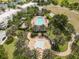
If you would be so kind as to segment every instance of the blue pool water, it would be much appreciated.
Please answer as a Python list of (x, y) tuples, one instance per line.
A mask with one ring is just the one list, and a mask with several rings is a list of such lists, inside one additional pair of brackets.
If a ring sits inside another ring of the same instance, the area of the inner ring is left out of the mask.
[(43, 48), (45, 43), (43, 40), (39, 40), (41, 41), (37, 41), (35, 44), (35, 48)]
[(36, 21), (36, 25), (43, 25), (44, 23), (43, 17), (41, 16), (39, 16)]

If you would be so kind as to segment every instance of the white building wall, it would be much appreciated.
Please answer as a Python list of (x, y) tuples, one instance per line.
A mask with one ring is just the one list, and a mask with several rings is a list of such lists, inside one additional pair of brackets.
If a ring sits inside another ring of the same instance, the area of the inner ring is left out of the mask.
[[(5, 42), (7, 38), (6, 35), (6, 31), (0, 31), (0, 45), (1, 45)], [(4, 40), (3, 41), (3, 39), (4, 39)]]

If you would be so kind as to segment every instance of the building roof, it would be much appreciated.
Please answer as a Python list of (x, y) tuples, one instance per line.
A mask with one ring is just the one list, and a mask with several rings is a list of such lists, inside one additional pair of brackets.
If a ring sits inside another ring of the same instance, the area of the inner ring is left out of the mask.
[(8, 11), (7, 11), (0, 15), (0, 22), (7, 20), (8, 20), (10, 19), (5, 19), (9, 17), (10, 17), (18, 11), (11, 9)]

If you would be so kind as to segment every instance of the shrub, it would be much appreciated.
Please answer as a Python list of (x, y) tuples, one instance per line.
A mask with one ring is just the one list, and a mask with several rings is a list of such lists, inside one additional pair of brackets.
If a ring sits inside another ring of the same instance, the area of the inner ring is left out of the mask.
[(61, 3), (62, 8), (63, 6), (68, 7), (69, 6), (69, 2), (67, 0), (63, 0)]
[(58, 5), (58, 4), (57, 0), (52, 0), (52, 2), (51, 0), (52, 4), (57, 5)]
[(79, 10), (79, 3), (73, 3), (69, 5), (69, 9), (74, 10)]
[(7, 44), (11, 44), (14, 40), (15, 39), (11, 36), (9, 36), (5, 43)]

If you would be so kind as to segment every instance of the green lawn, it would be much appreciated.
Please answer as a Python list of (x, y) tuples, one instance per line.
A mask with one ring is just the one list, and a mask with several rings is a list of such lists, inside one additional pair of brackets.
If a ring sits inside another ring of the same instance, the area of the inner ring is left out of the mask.
[(49, 38), (53, 39), (54, 37), (55, 39), (55, 36), (52, 32), (52, 30), (48, 30), (47, 33)]
[[(58, 43), (59, 48), (61, 52), (66, 51), (68, 47), (68, 43), (64, 43), (64, 45), (59, 45)], [(49, 31), (47, 32), (49, 36), (51, 39), (51, 40), (55, 38), (55, 36), (52, 32), (51, 30), (47, 30)], [(63, 35), (63, 34), (62, 33), (62, 35)], [(65, 36), (64, 35), (64, 37), (65, 37)]]
[(64, 0), (58, 0), (58, 3), (61, 4), (61, 2)]
[(63, 45), (59, 45), (59, 48), (61, 52), (66, 51), (68, 47), (68, 44), (66, 43)]
[(13, 53), (15, 49), (15, 44), (17, 40), (14, 40), (11, 44), (7, 45), (8, 44), (4, 44), (5, 51), (6, 51), (8, 55), (8, 59), (13, 59)]

